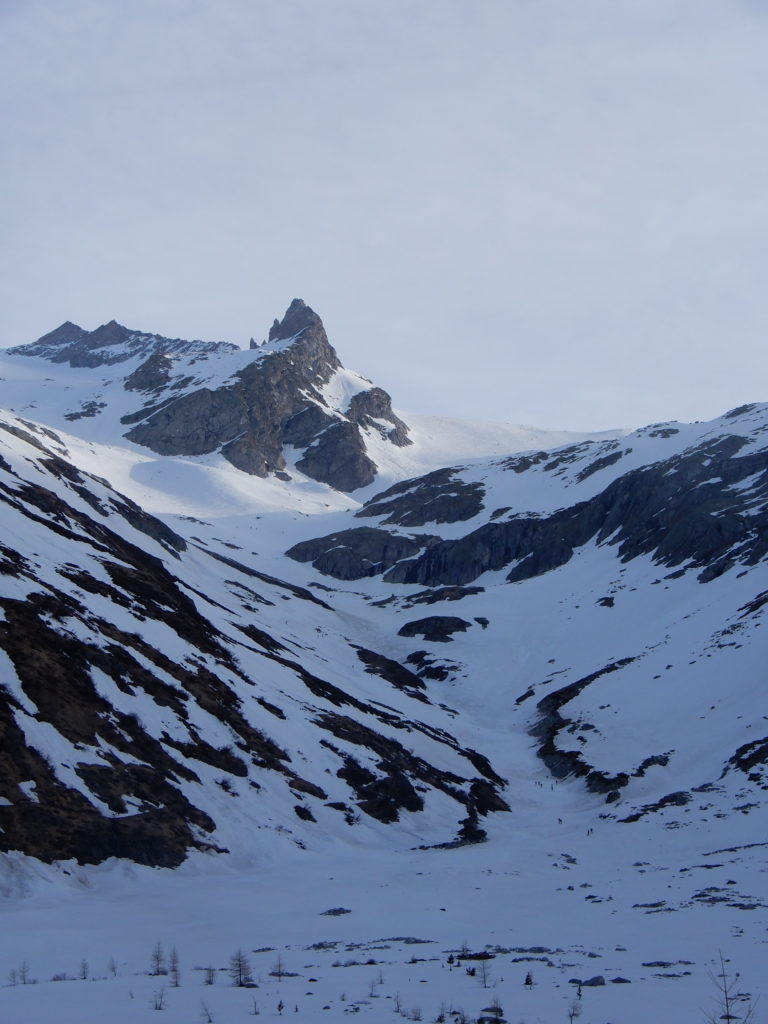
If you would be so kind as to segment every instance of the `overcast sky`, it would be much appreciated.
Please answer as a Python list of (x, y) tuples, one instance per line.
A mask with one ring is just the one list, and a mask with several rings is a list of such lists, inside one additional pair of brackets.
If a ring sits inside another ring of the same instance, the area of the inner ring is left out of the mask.
[(400, 409), (591, 430), (714, 416), (743, 401), (768, 399), (768, 2), (763, 0), (27, 0), (0, 0), (0, 347), (30, 341), (69, 318), (89, 330), (110, 319), (167, 335), (249, 343), (298, 295), (321, 315), (343, 362), (388, 389)]

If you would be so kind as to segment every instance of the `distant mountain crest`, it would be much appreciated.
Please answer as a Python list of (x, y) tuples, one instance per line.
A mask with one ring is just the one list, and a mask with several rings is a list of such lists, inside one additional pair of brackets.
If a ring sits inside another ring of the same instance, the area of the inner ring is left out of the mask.
[(160, 351), (170, 353), (233, 352), (239, 350), (235, 344), (223, 342), (186, 341), (182, 339), (171, 339), (155, 334), (137, 331), (126, 327), (113, 320), (89, 332), (69, 320), (31, 344), (13, 347), (8, 354), (44, 358), (54, 363), (67, 363), (72, 367), (93, 368), (125, 362), (135, 357)]
[[(357, 375), (345, 371), (325, 331), (321, 318), (301, 299), (293, 299), (282, 320), (275, 320), (265, 344), (252, 343), (245, 362), (237, 346), (224, 342), (185, 341), (133, 330), (111, 321), (90, 332), (69, 321), (31, 344), (9, 350), (9, 354), (48, 359), (53, 363), (88, 369), (126, 364), (127, 374), (118, 382), (122, 400), (125, 392), (143, 394), (144, 403), (121, 414), (116, 427), (124, 437), (161, 455), (201, 456), (218, 452), (241, 471), (261, 477), (288, 470), (288, 449), (299, 449), (293, 462), (300, 472), (340, 490), (353, 491), (374, 482), (378, 469), (365, 441), (370, 438), (400, 447), (410, 444), (407, 425), (393, 413), (389, 394)], [(94, 381), (94, 394), (65, 416), (69, 420), (99, 416), (104, 423), (115, 412), (108, 396), (103, 395), (104, 381)], [(344, 376), (343, 387), (333, 387), (338, 375)]]

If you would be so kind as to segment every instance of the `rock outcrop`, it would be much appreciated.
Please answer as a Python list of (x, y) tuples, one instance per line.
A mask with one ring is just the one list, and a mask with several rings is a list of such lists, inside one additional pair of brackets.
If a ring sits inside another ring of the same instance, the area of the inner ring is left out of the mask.
[[(126, 438), (163, 456), (201, 456), (218, 452), (240, 470), (261, 477), (288, 469), (287, 449), (293, 448), (297, 470), (346, 493), (371, 484), (378, 470), (365, 442), (368, 437), (400, 447), (410, 444), (407, 425), (393, 413), (389, 394), (359, 377), (345, 408), (337, 406), (324, 389), (343, 368), (318, 315), (300, 299), (293, 300), (281, 322), (276, 319), (264, 344), (250, 343), (251, 358), (244, 364), (236, 345), (225, 343), (190, 342), (135, 331), (112, 321), (89, 333), (69, 321), (32, 344), (9, 350), (14, 355), (35, 356), (87, 370), (133, 363), (121, 383), (125, 391), (143, 396), (143, 405), (120, 416)], [(101, 400), (102, 380), (94, 378), (94, 394), (65, 415), (68, 421), (111, 415), (107, 403)]]
[[(276, 322), (270, 333), (271, 350), (254, 350), (261, 355), (233, 375), (230, 383), (215, 389), (204, 387), (190, 391), (168, 406), (153, 413), (126, 434), (129, 439), (163, 455), (204, 455), (220, 449), (233, 465), (248, 473), (262, 476), (285, 468), (283, 431), (293, 418), (315, 403), (324, 405), (320, 389), (341, 365), (318, 316), (300, 300), (294, 300), (281, 323)], [(327, 461), (315, 464), (316, 477), (334, 485), (333, 467), (324, 473)], [(316, 423), (322, 432), (328, 423)]]
[(383, 524), (398, 524), (402, 526), (421, 526), (427, 523), (451, 523), (469, 520), (482, 510), (484, 493), (482, 485), (478, 483), (467, 483), (461, 480), (456, 469), (446, 468), (433, 471), (421, 478), (403, 481), (374, 496), (356, 514), (358, 518), (385, 516)]
[(390, 568), (386, 578), (391, 582), (417, 583), (428, 586), (470, 583), (487, 570), (498, 570), (512, 565), (507, 578), (511, 583), (529, 579), (569, 562), (576, 549), (594, 539), (597, 544), (614, 544), (623, 562), (645, 554), (666, 567), (685, 566), (699, 569), (702, 582), (714, 579), (738, 561), (753, 565), (768, 552), (768, 512), (753, 509), (755, 489), (742, 493), (733, 487), (754, 476), (762, 494), (768, 493), (768, 455), (763, 452), (737, 457), (746, 440), (732, 435), (715, 440), (677, 457), (624, 474), (593, 498), (558, 511), (544, 518), (522, 516), (505, 522), (488, 523), (464, 537), (432, 545), (415, 560)]
[[(754, 565), (768, 554), (768, 453), (761, 451), (739, 454), (748, 442), (744, 436), (729, 434), (706, 441), (672, 457), (619, 475), (600, 492), (548, 514), (516, 512), (509, 507), (493, 511), (487, 520), (463, 536), (446, 538), (414, 534), (407, 540), (386, 527), (460, 522), (478, 515), (483, 507), (483, 485), (461, 481), (458, 469), (439, 470), (421, 478), (400, 483), (373, 497), (356, 513), (356, 517), (383, 517), (379, 526), (366, 533), (350, 530), (295, 546), (286, 554), (301, 561), (310, 560), (319, 571), (345, 580), (382, 573), (386, 582), (436, 587), (471, 584), (487, 571), (507, 570), (508, 582), (522, 582), (567, 564), (577, 550), (590, 542), (614, 545), (623, 563), (645, 554), (662, 566), (698, 569), (701, 582), (711, 581), (737, 563)], [(554, 452), (542, 470), (573, 462), (574, 479), (582, 483), (620, 460), (615, 458), (590, 461), (586, 472), (578, 460), (591, 458), (588, 446)], [(517, 458), (506, 465), (518, 474), (532, 469), (542, 460)]]
[(414, 558), (425, 546), (440, 540), (434, 536), (424, 535), (405, 536), (369, 527), (359, 527), (338, 532), (327, 536), (296, 544), (286, 554), (298, 562), (311, 562), (314, 568), (323, 573), (347, 581), (377, 575), (404, 559)]

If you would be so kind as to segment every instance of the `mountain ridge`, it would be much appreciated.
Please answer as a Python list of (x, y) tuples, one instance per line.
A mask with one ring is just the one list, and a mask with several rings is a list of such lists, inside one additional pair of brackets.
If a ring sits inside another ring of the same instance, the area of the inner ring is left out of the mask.
[[(131, 403), (119, 418), (123, 437), (160, 455), (203, 455), (218, 452), (241, 471), (263, 477), (286, 470), (285, 449), (298, 448), (302, 453), (295, 463), (305, 475), (347, 492), (372, 484), (378, 468), (366, 451), (364, 436), (374, 430), (387, 443), (402, 447), (410, 443), (407, 425), (393, 413), (389, 394), (358, 376), (346, 374), (345, 402), (335, 402), (324, 391), (344, 369), (327, 336), (320, 317), (300, 299), (294, 299), (281, 321), (275, 320), (266, 342), (244, 351), (226, 342), (190, 342), (134, 331), (113, 320), (88, 333), (70, 321), (29, 345), (6, 350), (9, 356), (40, 359), (77, 369), (118, 371), (130, 363), (120, 389)], [(84, 418), (108, 419), (111, 405), (102, 393), (95, 393), (65, 415), (72, 422)], [(213, 373), (206, 373), (205, 362), (216, 361)]]
[[(297, 375), (314, 389), (272, 433), (272, 463), (264, 476), (238, 469), (219, 446), (201, 455), (160, 454), (124, 436), (165, 409), (196, 419), (195, 393), (247, 396), (242, 374), (278, 355), (284, 362), (303, 350), (279, 326), (266, 344), (251, 350), (160, 351), (145, 339), (126, 343), (115, 327), (71, 363), (48, 358), (84, 341), (67, 324), (47, 357), (0, 353), (0, 468), (0, 895), (23, 934), (25, 905), (44, 915), (56, 934), (90, 931), (104, 949), (114, 939), (84, 911), (115, 899), (145, 944), (148, 913), (159, 933), (192, 907), (206, 922), (183, 928), (189, 963), (224, 962), (235, 926), (252, 948), (252, 932), (308, 964), (294, 996), (304, 1019), (320, 1021), (325, 1006), (383, 1021), (395, 1005), (375, 1000), (338, 998), (338, 968), (364, 966), (333, 951), (366, 948), (415, 1000), (465, 999), (464, 947), (496, 969), (490, 984), (497, 994), (517, 970), (536, 970), (536, 985), (505, 990), (515, 1011), (524, 991), (530, 1018), (558, 1019), (578, 983), (592, 1019), (648, 1020), (674, 1004), (676, 1019), (699, 997), (695, 982), (724, 934), (757, 978), (765, 928), (763, 819), (768, 808), (768, 755), (762, 634), (768, 605), (768, 405), (745, 405), (707, 423), (667, 423), (593, 437), (402, 415), (411, 445), (395, 444), (373, 383), (330, 362), (321, 338)], [(345, 492), (299, 468), (335, 424), (358, 436), (375, 471), (371, 482)], [(3, 990), (21, 1021), (43, 1019), (44, 984)], [(196, 1008), (191, 987), (172, 991), (173, 1020), (190, 1019)], [(414, 958), (414, 942), (428, 931), (444, 955)], [(130, 947), (130, 988), (144, 993), (140, 951)], [(66, 987), (63, 1020), (83, 1019), (74, 985)], [(333, 914), (333, 930), (316, 934), (316, 914)]]
[[(662, 571), (666, 590), (740, 579), (721, 629), (749, 633), (760, 618), (764, 586), (742, 584), (764, 566), (768, 409), (751, 404), (708, 424), (659, 424), (625, 435), (443, 467), (375, 491), (369, 483), (359, 504), (342, 493), (327, 513), (340, 528), (318, 537), (313, 523), (323, 504), (322, 479), (312, 506), (291, 505), (292, 473), (242, 474), (256, 487), (282, 488), (273, 510), (205, 521), (176, 514), (158, 519), (86, 468), (76, 440), (24, 419), (6, 415), (2, 423), (5, 515), (20, 523), (19, 544), (4, 547), (4, 577), (28, 591), (5, 605), (4, 643), (15, 694), (39, 693), (37, 659), (19, 650), (15, 638), (21, 630), (56, 665), (56, 634), (81, 636), (66, 657), (81, 664), (83, 694), (106, 671), (135, 679), (128, 689), (151, 709), (150, 721), (163, 720), (157, 695), (181, 688), (195, 704), (223, 671), (225, 717), (207, 710), (207, 731), (227, 730), (235, 743), (232, 756), (177, 714), (173, 731), (154, 725), (143, 757), (166, 788), (161, 804), (175, 824), (170, 859), (176, 863), (220, 827), (194, 760), (218, 765), (224, 776), (259, 783), (261, 770), (276, 771), (306, 795), (291, 813), (314, 825), (313, 798), (394, 824), (428, 805), (421, 789), (459, 803), (461, 818), (445, 819), (433, 841), (452, 842), (485, 836), (479, 818), (506, 809), (504, 757), (498, 766), (497, 740), (471, 741), (474, 717), (441, 696), (447, 686), (465, 704), (461, 679), (474, 677), (503, 650), (498, 617), (517, 603), (516, 587), (538, 580), (579, 579), (580, 563), (598, 558), (603, 578), (594, 606), (619, 622), (630, 599), (621, 575)], [(542, 687), (547, 667), (524, 671), (515, 687), (514, 716), (540, 743), (538, 755), (555, 774), (585, 775), (594, 792), (629, 794), (628, 816), (653, 802), (631, 803), (641, 762), (674, 773), (675, 758), (650, 746), (616, 771), (607, 767), (601, 730), (581, 732), (578, 757), (570, 750), (571, 706), (602, 686), (607, 664), (616, 680), (634, 675), (655, 649), (650, 634), (638, 651), (629, 618), (624, 651), (609, 650), (596, 638), (593, 656)], [(304, 359), (288, 390), (309, 379), (320, 398), (332, 379), (343, 381), (332, 402), (339, 425), (359, 430), (368, 412), (348, 416), (357, 399), (378, 402), (378, 390), (358, 376), (346, 377), (317, 315), (297, 299), (233, 377), (280, 357), (274, 374), (289, 373), (284, 360)], [(94, 835), (108, 823), (113, 837), (130, 817), (123, 789), (152, 823), (146, 788), (124, 762), (131, 749), (112, 729), (112, 766), (72, 755)], [(151, 374), (172, 356), (157, 349), (133, 352), (130, 332), (113, 324), (88, 335), (68, 324), (35, 344), (82, 364), (72, 370), (93, 374), (86, 352), (126, 355), (120, 390), (156, 391)], [(344, 793), (334, 800), (327, 786), (287, 767), (296, 756), (277, 722), (298, 723), (307, 713), (325, 754), (309, 759), (320, 764), (331, 752)], [(281, 435), (300, 439), (293, 471), (301, 469), (319, 436), (293, 421), (325, 414), (315, 400), (284, 420)], [(754, 776), (763, 747), (745, 734), (723, 754), (723, 765), (749, 763)], [(408, 461), (410, 449), (390, 439), (401, 427), (376, 415), (366, 435)], [(18, 778), (4, 826), (6, 846), (25, 833)], [(270, 684), (253, 705), (247, 698), (257, 664), (292, 683)], [(179, 415), (198, 422), (197, 385), (172, 402)], [(411, 753), (395, 738), (401, 730), (429, 737), (430, 755)], [(328, 678), (327, 627), (313, 617), (344, 624)], [(480, 774), (437, 768), (444, 744)], [(197, 667), (175, 676), (163, 648), (169, 642)], [(372, 679), (399, 696), (396, 711), (371, 701)], [(290, 636), (274, 611), (287, 600), (301, 608)], [(38, 781), (56, 807), (57, 785), (38, 764)], [(51, 545), (60, 552), (50, 565), (30, 557), (30, 550)], [(138, 857), (129, 841), (115, 838), (100, 848)], [(112, 519), (133, 538), (127, 548), (109, 524)], [(157, 464), (167, 476), (177, 457), (161, 454)], [(49, 709), (48, 727), (72, 729)], [(86, 746), (105, 743), (93, 723)], [(698, 657), (718, 641), (698, 638)], [(242, 746), (256, 758), (251, 768), (236, 750)], [(567, 616), (546, 604), (566, 632)], [(261, 552), (243, 555), (244, 536)], [(148, 628), (166, 640), (138, 640)], [(136, 732), (125, 720), (119, 728), (127, 737)], [(228, 367), (215, 380), (227, 389)], [(190, 787), (203, 799), (196, 811)], [(118, 658), (115, 637), (127, 655)]]

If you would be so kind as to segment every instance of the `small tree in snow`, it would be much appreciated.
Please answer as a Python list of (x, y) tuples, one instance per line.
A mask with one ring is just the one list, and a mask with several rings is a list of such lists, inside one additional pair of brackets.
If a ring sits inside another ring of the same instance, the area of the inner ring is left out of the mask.
[(240, 947), (230, 958), (229, 974), (233, 985), (237, 987), (244, 987), (253, 984), (253, 975), (251, 966), (248, 957)]
[(490, 980), (490, 970), (489, 963), (487, 959), (480, 960), (480, 977), (483, 988), (487, 988)]
[(151, 958), (151, 967), (150, 972), (152, 976), (159, 976), (167, 974), (165, 956), (162, 944), (159, 940), (152, 951)]
[(708, 1024), (719, 1024), (719, 1021), (724, 1021), (728, 1024), (749, 1024), (755, 1020), (756, 1004), (747, 996), (737, 990), (740, 976), (738, 972), (729, 973), (726, 967), (726, 962), (721, 951), (719, 957), (719, 970), (716, 974), (709, 970), (708, 975), (716, 990), (715, 1011), (704, 1016)]
[(582, 1010), (582, 1003), (578, 1000), (574, 1000), (570, 1005), (568, 1009), (569, 1024), (573, 1024), (576, 1019), (581, 1016)]
[(173, 987), (180, 987), (180, 966), (178, 953), (176, 948), (173, 947), (169, 956), (169, 973)]
[(503, 1018), (503, 1009), (499, 1001), (498, 997), (495, 997), (493, 1001), (485, 1012), (489, 1013), (493, 1017), (497, 1020)]

